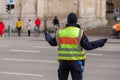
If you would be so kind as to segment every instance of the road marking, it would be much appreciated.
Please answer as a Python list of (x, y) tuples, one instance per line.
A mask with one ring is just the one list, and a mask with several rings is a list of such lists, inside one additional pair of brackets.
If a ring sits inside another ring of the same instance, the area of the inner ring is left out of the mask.
[(12, 45), (10, 45), (0, 45), (0, 47), (8, 47)]
[(97, 54), (93, 53), (86, 53), (86, 55), (98, 56), (103, 56), (103, 54), (99, 54), (95, 53)]
[(108, 48), (104, 49), (99, 49), (97, 50), (106, 51), (119, 51), (120, 49), (120, 48), (113, 48), (115, 49), (111, 48), (107, 49)]
[(32, 74), (20, 73), (8, 72), (4, 72), (0, 71), (0, 74), (3, 74), (14, 75), (27, 76), (40, 77), (42, 77), (44, 75)]
[(57, 48), (57, 47), (45, 46), (33, 46), (36, 48)]
[(9, 51), (16, 52), (25, 52), (30, 53), (28, 52), (35, 53), (39, 53), (41, 51), (37, 51), (25, 50), (11, 50)]
[(51, 63), (57, 63), (57, 61), (44, 60), (34, 60), (22, 59), (16, 59), (8, 58), (4, 58), (1, 60), (8, 61), (13, 61), (26, 62), (38, 62)]

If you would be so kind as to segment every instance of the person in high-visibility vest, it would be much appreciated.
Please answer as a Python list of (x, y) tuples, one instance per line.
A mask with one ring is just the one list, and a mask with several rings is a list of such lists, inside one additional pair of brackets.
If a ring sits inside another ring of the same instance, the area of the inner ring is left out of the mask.
[(85, 35), (83, 29), (80, 28), (80, 26), (78, 26), (77, 22), (77, 18), (76, 14), (72, 12), (72, 13), (69, 14), (67, 18), (67, 24), (65, 28), (59, 30), (56, 35), (57, 36), (53, 37), (48, 33), (45, 33), (45, 38), (51, 46), (58, 46), (58, 62), (59, 60), (58, 76), (59, 80), (68, 80), (69, 71), (70, 73), (71, 71), (72, 80), (81, 80), (83, 79), (83, 75), (84, 65), (86, 57), (84, 50), (84, 49), (86, 50), (90, 50), (100, 47), (104, 46), (105, 42), (106, 44), (107, 38), (101, 39), (95, 41), (89, 42), (88, 38)]

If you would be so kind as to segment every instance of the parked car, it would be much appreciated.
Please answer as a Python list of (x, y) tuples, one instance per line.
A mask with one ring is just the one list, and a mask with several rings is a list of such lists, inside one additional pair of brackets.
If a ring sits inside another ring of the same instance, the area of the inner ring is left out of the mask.
[(117, 23), (113, 25), (112, 28), (112, 34), (116, 36), (120, 39), (120, 23)]

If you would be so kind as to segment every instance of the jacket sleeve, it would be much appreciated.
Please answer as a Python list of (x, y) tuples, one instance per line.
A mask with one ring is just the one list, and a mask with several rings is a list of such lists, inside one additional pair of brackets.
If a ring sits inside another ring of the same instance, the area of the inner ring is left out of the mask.
[[(106, 44), (107, 39), (100, 39), (95, 41), (89, 42), (88, 38), (84, 35), (83, 36), (81, 40), (80, 45), (86, 50), (92, 50), (97, 48), (100, 47), (104, 46), (105, 42)], [(55, 36), (54, 38), (48, 33), (46, 33), (45, 36), (46, 41), (52, 46), (57, 46), (57, 42)]]
[(45, 33), (45, 38), (48, 43), (52, 46), (57, 46), (57, 44), (56, 37), (52, 37), (49, 33)]
[(81, 40), (80, 45), (86, 50), (92, 50), (97, 48), (100, 47), (104, 46), (105, 42), (106, 44), (107, 39), (105, 38), (106, 39), (101, 39), (94, 41), (89, 42), (88, 38), (83, 34), (83, 36)]

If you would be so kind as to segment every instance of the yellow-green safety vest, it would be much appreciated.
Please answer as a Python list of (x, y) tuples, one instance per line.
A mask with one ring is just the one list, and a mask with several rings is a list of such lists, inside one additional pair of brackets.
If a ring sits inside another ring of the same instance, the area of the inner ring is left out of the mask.
[(58, 59), (61, 60), (84, 60), (86, 57), (85, 53), (83, 49), (80, 45), (80, 42), (83, 34), (83, 30), (79, 28), (72, 26), (68, 26), (70, 27), (67, 27), (63, 29), (59, 30), (56, 37), (58, 46)]

